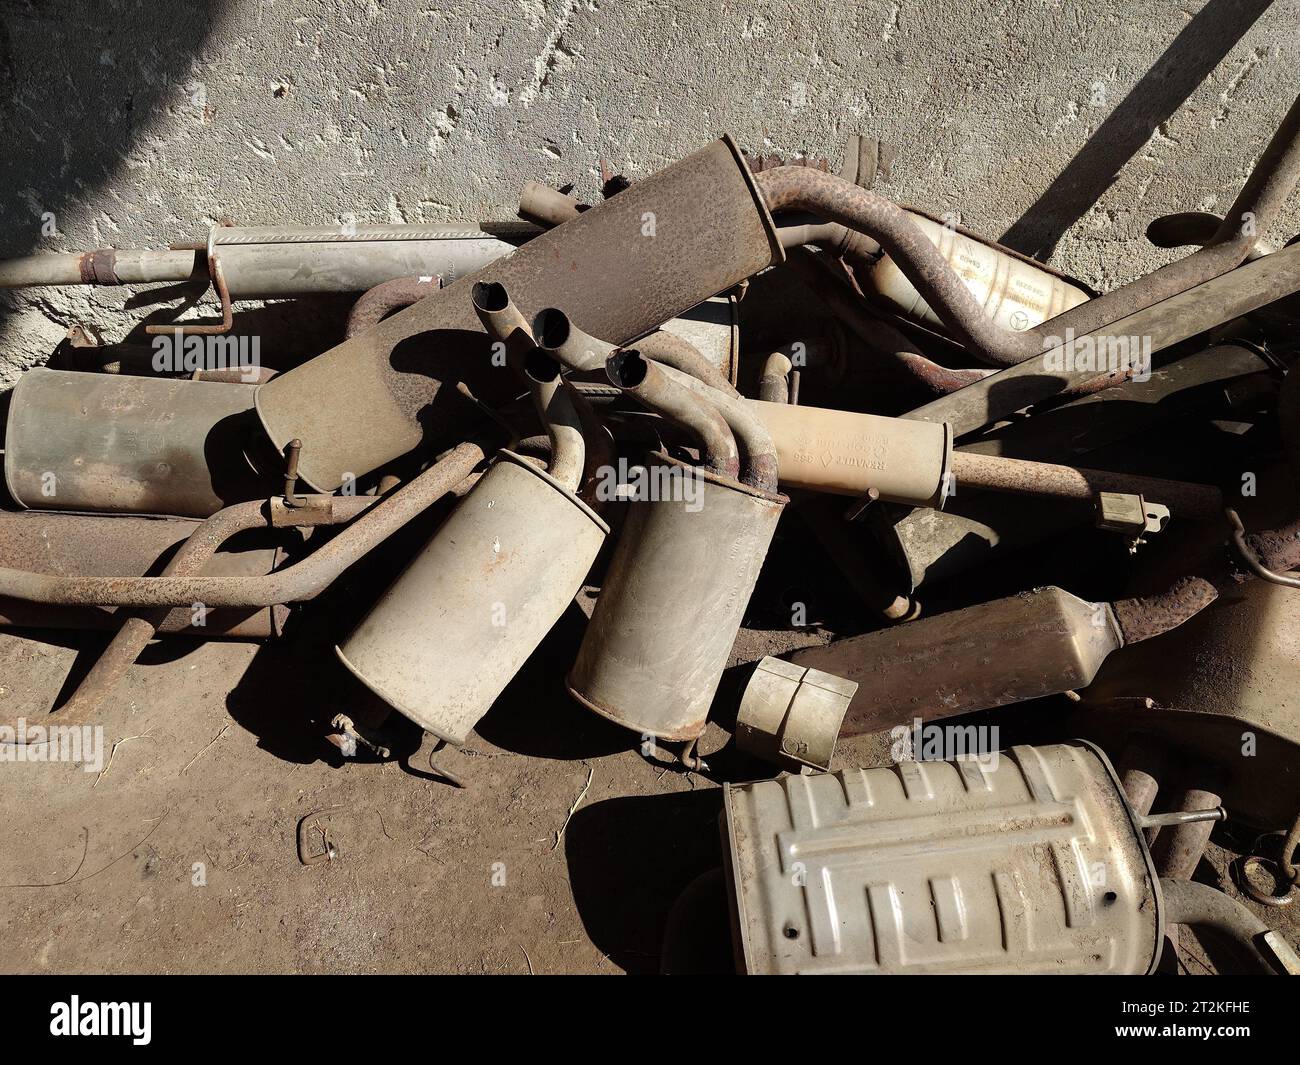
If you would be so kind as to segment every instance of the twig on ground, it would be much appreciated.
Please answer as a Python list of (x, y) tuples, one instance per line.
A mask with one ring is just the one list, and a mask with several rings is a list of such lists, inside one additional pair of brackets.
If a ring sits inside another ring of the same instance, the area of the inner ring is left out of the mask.
[(230, 723), (228, 721), (213, 739), (198, 752), (182, 769), (178, 775), (184, 774), (201, 756), (224, 736), (230, 727)]
[(594, 774), (594, 766), (588, 766), (588, 779), (570, 808), (563, 824), (556, 834), (556, 838), (551, 850), (554, 851), (558, 846), (568, 825), (591, 785)]
[(132, 740), (144, 738), (154, 739), (147, 730), (146, 733), (125, 737), (114, 742), (110, 751), (109, 759), (103, 768), (97, 776), (92, 788), (96, 787), (100, 781), (106, 774), (111, 766), (115, 753), (119, 746)]

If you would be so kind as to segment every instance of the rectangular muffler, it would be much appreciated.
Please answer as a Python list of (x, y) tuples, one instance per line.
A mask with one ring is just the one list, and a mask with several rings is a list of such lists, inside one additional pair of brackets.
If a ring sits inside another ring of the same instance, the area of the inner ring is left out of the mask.
[(1162, 892), (1150, 854), (1111, 765), (1099, 748), (1081, 742), (1038, 747), (1020, 746), (950, 761), (903, 761), (891, 766), (830, 774), (786, 775), (777, 780), (725, 786), (725, 840), (739, 968), (754, 974), (1094, 973), (1145, 974), (1156, 969), (1162, 945)]

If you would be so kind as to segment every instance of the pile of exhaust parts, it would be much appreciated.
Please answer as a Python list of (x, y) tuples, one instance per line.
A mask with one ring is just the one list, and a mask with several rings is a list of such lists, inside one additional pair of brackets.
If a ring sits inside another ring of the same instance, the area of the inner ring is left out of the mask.
[[(148, 325), (145, 343), (97, 347), (75, 329), (54, 364), (24, 372), (7, 398), (0, 545), (0, 620), (5, 626), (112, 630), (108, 648), (47, 724), (89, 725), (150, 640), (163, 635), (271, 639), (348, 569), (433, 511), (442, 521), (337, 645), (338, 663), (437, 744), (461, 744), (584, 589), (597, 589), (579, 648), (558, 683), (584, 708), (627, 728), (629, 744), (678, 745), (685, 768), (704, 767), (699, 741), (710, 718), (723, 724), (751, 770), (724, 788), (723, 849), (737, 965), (750, 972), (1153, 972), (1181, 924), (1207, 928), (1227, 946), (1226, 968), (1296, 975), (1300, 960), (1253, 906), (1286, 906), (1296, 892), (1300, 799), (1300, 620), (1300, 376), (1289, 372), (1300, 336), (1300, 244), (1265, 243), (1300, 175), (1300, 103), (1292, 108), (1223, 217), (1194, 212), (1152, 220), (1150, 241), (1182, 252), (1169, 265), (1104, 294), (959, 226), (871, 192), (883, 147), (855, 137), (842, 167), (747, 157), (725, 136), (655, 174), (616, 183), (592, 206), (535, 183), (524, 188), (519, 222), (420, 226), (214, 228), (206, 245), (29, 257), (0, 264), (3, 286), (212, 282), (222, 319)], [(362, 291), (336, 347), (280, 371), (211, 358), (236, 349), (233, 302)], [(1192, 879), (1216, 821), (1252, 842), (1223, 891)], [(891, 765), (828, 772), (838, 737), (874, 733), (903, 737)], [(1028, 703), (1045, 742), (989, 749), (988, 710)], [(384, 722), (337, 716), (330, 738), (344, 753), (386, 752)], [(794, 634), (780, 656), (737, 653), (752, 630)]]

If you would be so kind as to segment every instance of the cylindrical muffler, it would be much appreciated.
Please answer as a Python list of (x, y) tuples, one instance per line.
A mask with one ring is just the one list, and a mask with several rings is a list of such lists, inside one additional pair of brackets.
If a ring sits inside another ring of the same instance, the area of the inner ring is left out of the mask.
[(657, 478), (661, 483), (682, 484), (690, 489), (632, 502), (576, 661), (568, 677), (569, 692), (586, 707), (635, 731), (669, 740), (691, 740), (702, 733), (711, 704), (786, 499), (715, 476), (660, 455), (654, 461), (673, 477)]
[(336, 651), (343, 664), (372, 691), (404, 715), (444, 740), (460, 745), (576, 596), (610, 528), (598, 515), (548, 475), (513, 453), (505, 452)]
[(275, 489), (255, 474), (244, 455), (244, 441), (257, 424), (252, 413), (254, 387), (236, 384), (41, 369), (26, 370), (13, 388), (5, 437), (4, 471), (8, 490), (17, 504), (32, 509), (207, 517), (228, 504), (268, 494)]
[[(0, 512), (0, 553), (6, 567), (59, 576), (153, 576), (161, 573), (165, 564), (201, 523), (181, 519), (28, 512)], [(287, 606), (255, 608), (204, 608), (201, 603), (172, 610), (158, 630), (161, 635), (175, 633), (201, 637), (264, 639), (279, 635), (290, 612)], [(45, 605), (0, 596), (0, 628), (109, 629), (119, 624), (117, 607)], [(224, 545), (204, 567), (203, 576), (224, 577), (265, 576), (281, 561), (282, 551), (276, 540), (284, 535), (259, 530), (241, 534)]]
[(863, 497), (875, 489), (881, 500), (940, 508), (951, 487), (949, 474), (952, 455), (952, 436), (948, 426), (853, 412), (751, 400), (746, 403), (759, 416), (776, 446), (780, 479), (783, 486)]
[(480, 413), (442, 381), (471, 381), (478, 399), (489, 403), (514, 393), (514, 375), (491, 372), (490, 342), (474, 311), (470, 295), (476, 281), (498, 282), (506, 286), (527, 321), (546, 306), (564, 307), (585, 331), (617, 345), (637, 337), (783, 258), (773, 223), (732, 140), (723, 138), (529, 242), (512, 254), (434, 293), (369, 330), (259, 387), (256, 406), (267, 433), (278, 450), (295, 437), (302, 441), (299, 476), (316, 490), (334, 490), (350, 474), (358, 477), (414, 449), (433, 434), (453, 434)]

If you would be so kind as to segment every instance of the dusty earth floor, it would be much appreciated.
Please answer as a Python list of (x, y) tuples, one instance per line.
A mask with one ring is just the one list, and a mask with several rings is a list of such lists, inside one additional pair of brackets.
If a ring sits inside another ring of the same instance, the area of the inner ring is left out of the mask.
[[(290, 674), (289, 648), (213, 643), (137, 666), (104, 713), (106, 766), (98, 775), (67, 764), (5, 763), (0, 773), (0, 800), (10, 816), (0, 852), (0, 967), (7, 972), (301, 972), (603, 973), (657, 971), (669, 905), (694, 877), (718, 863), (719, 790), (713, 773), (686, 773), (639, 754), (621, 731), (569, 705), (544, 677), (525, 677), (491, 713), (466, 749), (437, 755), (467, 786), (458, 790), (395, 762), (341, 762), (319, 737), (328, 713), (362, 697), (324, 655), (315, 663), (328, 678), (318, 684)], [(9, 635), (0, 637), (0, 704), (8, 718), (41, 712), (75, 663), (72, 648)], [(306, 868), (296, 856), (296, 825), (305, 815), (331, 806), (325, 827), (338, 852), (336, 861)], [(845, 766), (876, 763), (884, 745), (865, 737), (842, 744), (836, 761)], [(1213, 972), (1215, 960), (1186, 934), (1179, 972)], [(1224, 882), (1232, 851), (1214, 845), (1200, 872)], [(1290, 910), (1255, 909), (1295, 941), (1300, 930)], [(711, 762), (720, 775), (747, 775), (726, 753)], [(714, 725), (704, 750), (720, 747), (726, 736)]]
[[(761, 765), (724, 750), (728, 732), (713, 724), (701, 748), (711, 758), (706, 772), (682, 772), (663, 751), (643, 758), (636, 737), (575, 706), (563, 692), (562, 678), (581, 638), (583, 612), (572, 608), (461, 750), (438, 752), (439, 763), (463, 779), (463, 790), (431, 776), (413, 726), (404, 760), (344, 761), (322, 737), (336, 712), (363, 713), (371, 697), (335, 662), (331, 647), (367, 601), (353, 573), (297, 618), (282, 641), (263, 646), (175, 639), (153, 645), (103, 709), (104, 763), (98, 774), (70, 764), (0, 762), (0, 801), (9, 816), (0, 845), (0, 970), (11, 972), (293, 972), (607, 973), (659, 971), (665, 925), (672, 903), (694, 878), (719, 864), (720, 782), (770, 775)], [(38, 719), (83, 673), (106, 637), (46, 633), (0, 636), (0, 720)], [(739, 663), (827, 637), (823, 631), (772, 630), (743, 631), (732, 660)], [(1042, 711), (998, 714), (1005, 743), (1056, 739)], [(842, 741), (834, 768), (883, 764), (889, 741), (879, 736)], [(306, 837), (319, 850), (322, 826), (338, 853), (335, 861), (305, 867), (297, 857), (296, 828), (305, 816), (324, 810)], [(1212, 972), (1217, 961), (1188, 936), (1183, 957), (1170, 971)], [(1197, 876), (1225, 884), (1230, 850), (1214, 846)], [(1254, 908), (1296, 942), (1300, 933), (1293, 911)], [(717, 706), (731, 706), (747, 666), (729, 669)]]

